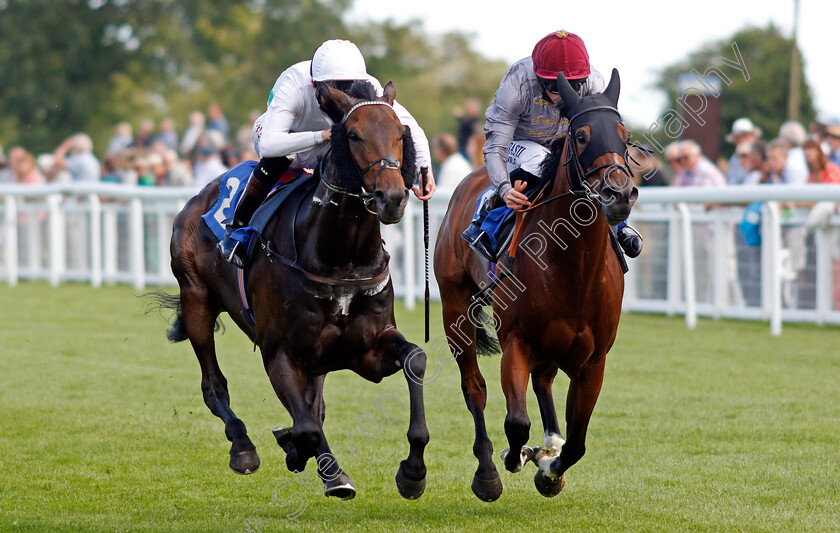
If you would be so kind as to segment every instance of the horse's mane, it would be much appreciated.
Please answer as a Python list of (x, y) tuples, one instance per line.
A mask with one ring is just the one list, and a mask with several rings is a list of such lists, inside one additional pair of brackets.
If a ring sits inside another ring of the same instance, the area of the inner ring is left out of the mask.
[(540, 182), (545, 183), (554, 178), (556, 174), (562, 158), (566, 137), (564, 134), (552, 142), (549, 155), (545, 158), (541, 164), (539, 172)]
[(374, 87), (369, 81), (361, 80), (355, 80), (351, 86), (347, 94), (353, 98), (360, 100), (376, 100), (376, 93)]

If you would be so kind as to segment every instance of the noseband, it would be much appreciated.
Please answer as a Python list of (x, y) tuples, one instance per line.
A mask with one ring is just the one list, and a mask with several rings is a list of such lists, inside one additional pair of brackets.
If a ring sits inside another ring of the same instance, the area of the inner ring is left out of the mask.
[[(363, 169), (354, 161), (354, 165), (359, 173), (360, 181), (360, 192), (356, 193), (336, 186), (330, 183), (324, 179), (323, 166), (327, 157), (324, 157), (321, 162), (321, 179), (327, 188), (331, 190), (342, 194), (359, 198), (362, 202), (366, 211), (375, 215), (378, 213), (370, 207), (374, 200), (373, 192), (365, 190), (363, 176), (376, 165), (381, 165), (375, 176), (376, 180), (384, 170), (391, 168), (402, 172), (400, 162), (392, 155), (388, 155), (375, 160), (369, 164)], [(343, 126), (354, 111), (361, 107), (369, 105), (383, 105), (393, 108), (392, 105), (382, 101), (374, 100), (359, 102), (352, 106), (345, 114), (340, 123)]]

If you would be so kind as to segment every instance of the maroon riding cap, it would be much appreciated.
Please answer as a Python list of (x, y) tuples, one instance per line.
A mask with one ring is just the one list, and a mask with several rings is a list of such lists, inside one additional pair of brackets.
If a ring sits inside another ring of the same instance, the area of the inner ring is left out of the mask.
[(555, 80), (559, 72), (563, 72), (568, 80), (582, 79), (588, 77), (590, 73), (589, 56), (583, 41), (578, 35), (563, 30), (546, 35), (536, 45), (532, 53), (532, 57), (535, 73), (538, 77)]

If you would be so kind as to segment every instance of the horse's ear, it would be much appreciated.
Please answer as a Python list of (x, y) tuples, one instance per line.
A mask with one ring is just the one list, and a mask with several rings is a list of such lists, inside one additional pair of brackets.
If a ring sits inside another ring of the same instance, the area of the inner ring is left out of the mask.
[(562, 100), (563, 105), (567, 112), (576, 107), (581, 97), (577, 93), (571, 86), (566, 78), (564, 73), (562, 71), (557, 74), (557, 88)]
[(341, 110), (345, 113), (354, 105), (352, 100), (347, 94), (342, 91), (329, 86), (327, 86), (328, 94), (331, 100), (337, 104)]
[(391, 81), (389, 81), (384, 88), (383, 101), (387, 102), (389, 105), (393, 105), (396, 97), (396, 89), (394, 83)]
[(608, 85), (603, 94), (608, 97), (611, 102), (617, 107), (620, 90), (620, 78), (617, 69), (613, 68), (610, 80)]

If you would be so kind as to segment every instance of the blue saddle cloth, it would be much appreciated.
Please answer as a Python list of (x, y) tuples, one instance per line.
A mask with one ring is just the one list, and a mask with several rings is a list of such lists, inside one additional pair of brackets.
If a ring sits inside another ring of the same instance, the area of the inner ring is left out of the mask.
[[(216, 238), (220, 241), (225, 235), (225, 223), (231, 220), (236, 207), (247, 185), (247, 181), (258, 162), (254, 161), (246, 161), (233, 168), (223, 175), (220, 181), (219, 197), (209, 211), (202, 216), (206, 224)], [(256, 239), (252, 237), (261, 232), (279, 206), (290, 196), (292, 192), (298, 189), (305, 183), (312, 183), (311, 174), (302, 172), (298, 177), (285, 183), (278, 183), (269, 194), (267, 199), (256, 211), (252, 217), (249, 225), (235, 230), (231, 235), (233, 239), (241, 243), (247, 251), (247, 256), (250, 257), (251, 248)]]
[[(486, 233), (490, 240), (493, 249), (498, 257), (499, 239), (508, 222), (515, 216), (515, 211), (509, 208), (505, 204), (490, 211), (481, 224), (481, 229)], [(476, 203), (474, 217), (478, 215), (478, 213), (485, 201), (489, 201), (489, 196), (496, 195), (496, 187), (490, 187), (480, 195)]]

